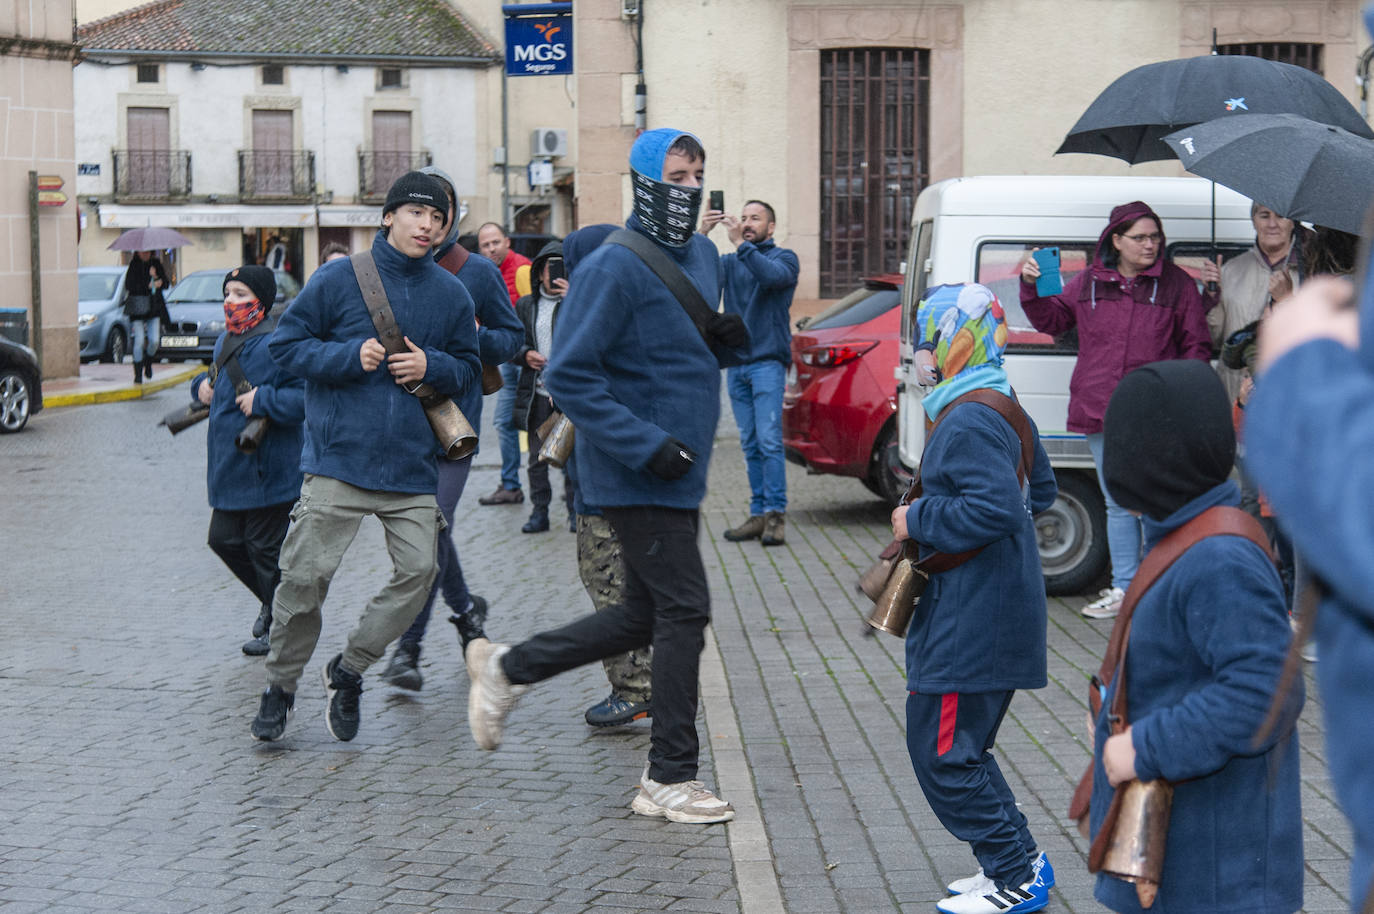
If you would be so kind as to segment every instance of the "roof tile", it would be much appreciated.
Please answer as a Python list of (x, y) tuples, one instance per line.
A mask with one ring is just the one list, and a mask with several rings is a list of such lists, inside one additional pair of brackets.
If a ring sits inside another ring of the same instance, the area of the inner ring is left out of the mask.
[(368, 0), (157, 0), (78, 27), (78, 42), (86, 49), (208, 53), (221, 52), (293, 55), (453, 57), (460, 56), (498, 59), (495, 48), (453, 7), (441, 0), (406, 0), (388, 3)]

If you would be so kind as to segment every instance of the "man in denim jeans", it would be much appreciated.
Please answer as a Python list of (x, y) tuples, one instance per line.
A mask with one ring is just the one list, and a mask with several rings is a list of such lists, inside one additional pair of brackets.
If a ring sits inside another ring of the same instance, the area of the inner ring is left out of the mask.
[(713, 210), (703, 218), (703, 231), (709, 232), (717, 223), (724, 223), (735, 252), (721, 256), (721, 278), (725, 312), (739, 314), (746, 323), (751, 341), (750, 353), (744, 364), (727, 370), (728, 389), (744, 452), (751, 491), (750, 517), (724, 533), (725, 540), (738, 541), (760, 538), (764, 546), (782, 545), (785, 540), (786, 481), (781, 415), (786, 374), (791, 358), (790, 308), (798, 279), (799, 260), (793, 251), (779, 247), (772, 240), (777, 221), (773, 208), (762, 200), (747, 201), (739, 218)]

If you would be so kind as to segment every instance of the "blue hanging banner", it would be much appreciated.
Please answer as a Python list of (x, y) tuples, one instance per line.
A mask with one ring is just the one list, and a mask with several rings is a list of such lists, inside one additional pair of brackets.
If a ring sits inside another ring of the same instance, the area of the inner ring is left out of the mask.
[(573, 72), (573, 27), (572, 2), (504, 5), (506, 48), (506, 75), (511, 76), (528, 76), (568, 74)]

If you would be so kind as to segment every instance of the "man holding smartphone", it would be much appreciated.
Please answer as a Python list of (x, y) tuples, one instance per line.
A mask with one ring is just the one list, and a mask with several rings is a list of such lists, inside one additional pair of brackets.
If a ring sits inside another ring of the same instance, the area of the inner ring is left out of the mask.
[(739, 314), (748, 329), (751, 345), (745, 363), (727, 370), (728, 389), (741, 440), (751, 491), (749, 518), (724, 533), (728, 541), (759, 539), (765, 547), (785, 543), (786, 479), (781, 417), (786, 374), (791, 357), (790, 309), (799, 274), (799, 260), (793, 251), (775, 245), (773, 238), (777, 220), (773, 208), (762, 200), (747, 201), (739, 219), (714, 209), (703, 218), (702, 231), (708, 233), (717, 223), (724, 223), (735, 252), (721, 256), (721, 275), (725, 314)]
[[(543, 247), (531, 265), (532, 291), (517, 301), (516, 312), (524, 326), (524, 343), (513, 360), (520, 368), (513, 408), (514, 424), (528, 433), (528, 472), (532, 513), (521, 531), (527, 533), (547, 532), (550, 528), (549, 511), (552, 495), (548, 465), (538, 459), (541, 442), (537, 430), (555, 409), (544, 385), (543, 371), (552, 352), (553, 332), (559, 309), (567, 290), (561, 243), (553, 240)], [(565, 472), (564, 495), (570, 526), (575, 519), (571, 481)]]

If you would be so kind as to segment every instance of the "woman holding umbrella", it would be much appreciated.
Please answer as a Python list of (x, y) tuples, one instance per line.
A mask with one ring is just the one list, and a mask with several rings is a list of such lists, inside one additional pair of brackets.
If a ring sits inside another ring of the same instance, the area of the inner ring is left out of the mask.
[(167, 275), (164, 267), (151, 250), (140, 250), (135, 253), (129, 264), (125, 280), (126, 295), (123, 308), (131, 323), (135, 383), (141, 384), (144, 378), (152, 376), (151, 364), (153, 355), (157, 348), (159, 336), (159, 311), (166, 308), (161, 304), (162, 290), (167, 284)]
[(1210, 359), (1211, 349), (1204, 302), (1191, 276), (1161, 256), (1167, 245), (1158, 216), (1145, 203), (1137, 201), (1114, 207), (1088, 267), (1066, 284), (1060, 294), (1041, 297), (1035, 293), (1040, 267), (1029, 254), (1022, 265), (1020, 293), (1023, 311), (1038, 331), (1055, 335), (1077, 328), (1080, 354), (1071, 377), (1067, 428), (1085, 435), (1094, 458), (1107, 509), (1107, 535), (1112, 567), (1112, 584), (1082, 610), (1084, 617), (1099, 619), (1115, 618), (1140, 561), (1142, 536), (1139, 519), (1116, 504), (1102, 480), (1102, 420), (1110, 396), (1125, 373), (1150, 362), (1183, 358)]

